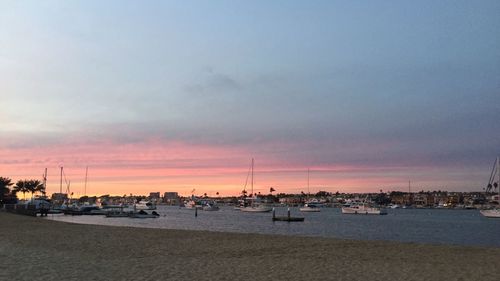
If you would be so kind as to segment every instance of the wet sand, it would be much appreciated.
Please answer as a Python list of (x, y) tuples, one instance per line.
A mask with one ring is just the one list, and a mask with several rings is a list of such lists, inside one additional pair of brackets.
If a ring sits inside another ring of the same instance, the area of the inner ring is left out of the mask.
[(174, 230), (72, 224), (0, 212), (0, 280), (352, 280), (500, 280), (500, 248), (490, 248), (438, 245), (429, 245), (393, 242), (356, 241), (326, 238), (319, 238)]

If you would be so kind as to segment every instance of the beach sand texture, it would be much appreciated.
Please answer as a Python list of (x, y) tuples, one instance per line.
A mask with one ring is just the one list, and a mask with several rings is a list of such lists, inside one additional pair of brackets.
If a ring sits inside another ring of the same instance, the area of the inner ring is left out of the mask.
[(209, 232), (86, 225), (66, 223), (0, 212), (0, 280), (352, 280), (500, 280), (500, 248), (489, 248), (414, 244), (390, 242), (359, 241), (319, 238)]

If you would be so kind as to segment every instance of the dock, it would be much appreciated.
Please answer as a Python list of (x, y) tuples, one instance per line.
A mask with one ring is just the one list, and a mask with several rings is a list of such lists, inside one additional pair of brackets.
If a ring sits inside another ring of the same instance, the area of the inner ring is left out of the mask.
[(303, 217), (291, 217), (290, 212), (290, 208), (288, 208), (287, 212), (287, 216), (276, 216), (275, 214), (275, 210), (273, 207), (272, 213), (273, 211), (272, 221), (278, 221), (295, 222), (299, 222), (304, 221), (305, 218)]

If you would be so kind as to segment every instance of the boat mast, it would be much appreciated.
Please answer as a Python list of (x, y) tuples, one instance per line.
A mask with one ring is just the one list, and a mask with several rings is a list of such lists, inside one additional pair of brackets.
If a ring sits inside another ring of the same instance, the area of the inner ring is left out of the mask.
[(87, 183), (88, 171), (88, 165), (86, 168), (85, 180), (84, 191), (84, 196), (86, 196)]
[(308, 194), (309, 196), (310, 194), (309, 184), (310, 180), (310, 170), (308, 167), (308, 172), (307, 176), (308, 174), (307, 180)]
[(60, 194), (62, 194), (62, 184), (63, 172), (63, 168), (61, 165), (60, 170)]
[(254, 158), (252, 158), (251, 169), (251, 190), (252, 196), (254, 196), (253, 189), (254, 179), (253, 175), (254, 177)]
[(498, 190), (498, 200), (497, 200), (500, 204), (500, 166), (499, 168), (500, 161), (498, 155), (496, 161), (497, 172), (498, 180), (497, 184)]
[(45, 168), (45, 172), (43, 176), (43, 182), (44, 192), (46, 192), (47, 175), (47, 168)]

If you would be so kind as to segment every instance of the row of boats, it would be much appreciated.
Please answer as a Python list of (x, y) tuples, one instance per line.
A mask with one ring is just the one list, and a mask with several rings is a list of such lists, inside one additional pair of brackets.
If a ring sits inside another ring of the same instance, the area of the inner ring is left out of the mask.
[[(48, 214), (62, 213), (66, 215), (103, 215), (107, 217), (156, 218), (160, 216), (156, 211), (156, 206), (147, 202), (140, 202), (131, 206), (121, 205), (113, 205), (101, 206), (86, 204), (78, 206), (74, 205), (61, 206), (58, 208), (51, 208), (51, 206), (43, 206), (45, 203), (32, 202), (32, 205), (36, 205), (37, 210), (45, 209)], [(342, 206), (341, 210), (342, 214), (365, 215), (386, 215), (387, 211), (383, 208), (372, 206), (368, 203), (364, 201), (363, 202), (355, 201)], [(272, 207), (262, 203), (256, 204), (255, 202), (249, 205), (242, 204), (239, 206), (234, 207), (234, 209), (242, 212), (259, 213), (271, 212), (273, 209)], [(191, 209), (207, 211), (216, 211), (220, 208), (213, 202), (197, 202), (191, 201), (183, 206), (187, 209)], [(299, 212), (320, 212), (324, 204), (313, 202), (307, 202), (304, 206), (299, 208)], [(497, 208), (481, 210), (480, 214), (485, 217), (492, 218), (500, 218), (500, 209)]]
[(53, 213), (62, 213), (65, 215), (103, 215), (106, 217), (119, 217), (142, 218), (156, 218), (160, 216), (156, 211), (156, 205), (148, 201), (141, 201), (130, 206), (122, 204), (118, 205), (112, 205), (98, 206), (94, 204), (72, 205), (63, 205), (58, 208), (53, 210)]
[[(354, 214), (377, 215), (383, 215), (387, 214), (386, 210), (382, 208), (370, 206), (367, 202), (353, 202), (342, 207), (342, 214)], [(242, 212), (261, 213), (271, 212), (273, 208), (265, 204), (261, 203), (256, 200), (252, 201), (246, 201), (242, 200), (239, 206), (234, 207), (234, 209)], [(219, 207), (215, 205), (215, 203), (204, 202), (202, 201), (198, 202), (191, 200), (183, 204), (186, 209), (198, 209), (206, 211), (214, 211), (219, 210)], [(304, 204), (304, 206), (299, 208), (299, 212), (320, 212), (323, 204), (316, 202), (311, 202)]]

